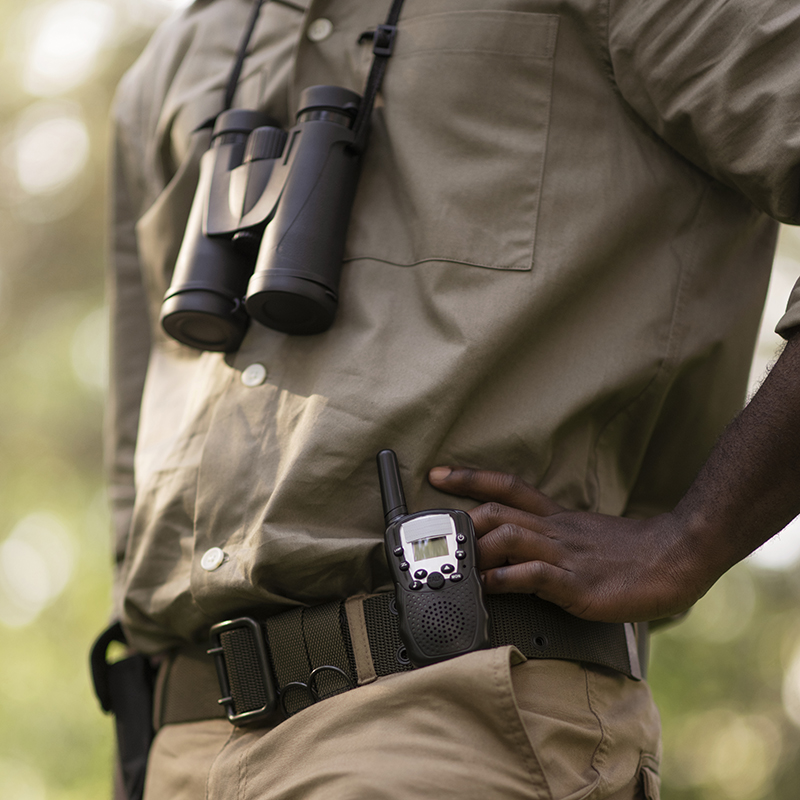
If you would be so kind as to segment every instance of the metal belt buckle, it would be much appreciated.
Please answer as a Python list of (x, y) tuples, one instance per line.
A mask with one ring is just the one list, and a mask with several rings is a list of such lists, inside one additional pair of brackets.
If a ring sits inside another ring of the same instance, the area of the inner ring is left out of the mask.
[(216, 624), (210, 630), (211, 646), (207, 653), (214, 656), (218, 678), (223, 696), (218, 702), (225, 707), (229, 721), (238, 727), (258, 723), (270, 715), (277, 706), (277, 694), (269, 663), (264, 635), (258, 621), (245, 617)]

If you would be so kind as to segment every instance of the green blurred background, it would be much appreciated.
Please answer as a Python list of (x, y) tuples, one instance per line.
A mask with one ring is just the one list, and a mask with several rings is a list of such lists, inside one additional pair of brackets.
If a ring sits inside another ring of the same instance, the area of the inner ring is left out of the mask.
[[(109, 605), (110, 538), (101, 467), (101, 425), (106, 367), (106, 315), (103, 304), (104, 232), (109, 108), (116, 84), (160, 21), (186, 3), (179, 0), (0, 0), (0, 29), (3, 33), (0, 87), (0, 638), (0, 800), (91, 800), (109, 797), (113, 725), (99, 711), (88, 682), (87, 651), (93, 635), (104, 626)], [(662, 710), (664, 729), (663, 797), (667, 800), (797, 800), (800, 786), (800, 525), (796, 524), (724, 578), (698, 605), (687, 621), (654, 637), (651, 682)], [(780, 341), (771, 332), (800, 268), (800, 233), (784, 228), (753, 370), (754, 385), (772, 360)]]

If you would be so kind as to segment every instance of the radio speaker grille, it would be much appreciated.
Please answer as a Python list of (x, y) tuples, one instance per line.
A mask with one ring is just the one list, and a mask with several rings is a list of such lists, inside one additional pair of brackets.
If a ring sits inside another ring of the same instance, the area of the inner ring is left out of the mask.
[(449, 586), (446, 595), (435, 592), (426, 592), (409, 598), (407, 612), (412, 635), (420, 648), (429, 656), (438, 656), (467, 649), (472, 645), (476, 632), (477, 621), (469, 585), (462, 584), (457, 587)]

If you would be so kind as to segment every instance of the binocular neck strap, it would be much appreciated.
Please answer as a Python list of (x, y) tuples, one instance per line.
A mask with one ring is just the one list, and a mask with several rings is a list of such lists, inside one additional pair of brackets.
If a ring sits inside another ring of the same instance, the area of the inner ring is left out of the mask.
[[(353, 127), (355, 135), (353, 149), (360, 153), (365, 148), (371, 114), (377, 94), (380, 89), (388, 60), (392, 53), (397, 30), (396, 27), (404, 0), (393, 0), (386, 22), (370, 32), (373, 43), (373, 60), (360, 105)], [(233, 100), (251, 39), (262, 7), (267, 0), (255, 0), (246, 28), (239, 45), (236, 59), (228, 80), (225, 94), (223, 111), (229, 110), (232, 106)], [(303, 7), (284, 0), (272, 0), (303, 11)]]
[(252, 37), (260, 12), (265, 0), (255, 0), (251, 12), (244, 34), (240, 42), (235, 63), (229, 76), (224, 99), (223, 112), (229, 110), (232, 106), (233, 100), (246, 56), (250, 41)]
[[(255, 0), (243, 35), (237, 53), (236, 60), (229, 76), (225, 94), (223, 111), (229, 110), (232, 106), (233, 100), (251, 39), (262, 7), (268, 0)], [(306, 10), (303, 6), (288, 0), (272, 0), (275, 2), (293, 9), (304, 14)]]
[(372, 35), (374, 56), (371, 68), (363, 94), (361, 103), (353, 127), (355, 138), (352, 148), (358, 152), (362, 152), (365, 148), (371, 114), (377, 94), (380, 89), (386, 68), (388, 59), (392, 53), (397, 31), (396, 27), (404, 0), (393, 0), (386, 23), (377, 27)]

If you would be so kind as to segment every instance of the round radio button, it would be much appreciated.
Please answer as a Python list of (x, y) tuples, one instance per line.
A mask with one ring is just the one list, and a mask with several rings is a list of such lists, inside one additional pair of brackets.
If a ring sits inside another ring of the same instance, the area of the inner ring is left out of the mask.
[(432, 589), (437, 590), (442, 588), (445, 584), (445, 578), (441, 573), (433, 571), (428, 577), (427, 580), (427, 585)]
[(419, 569), (414, 573), (414, 577), (421, 580), (427, 577), (428, 574), (426, 569)]
[(455, 555), (456, 559), (462, 560), (466, 558), (466, 552), (463, 550), (456, 550)]
[(463, 579), (463, 575), (459, 573), (453, 573), (448, 579), (452, 582), (457, 582), (462, 580)]
[(405, 561), (401, 561), (399, 565), (399, 569), (403, 571), (405, 571), (409, 570), (410, 566), (409, 562)]
[(413, 580), (409, 585), (409, 589), (416, 591), (421, 589), (423, 585), (420, 581), (417, 580)]
[(458, 535), (457, 533), (456, 540), (460, 543), (462, 543), (466, 541), (466, 536), (463, 534), (459, 533)]
[(441, 572), (447, 574), (454, 572), (455, 567), (451, 564), (444, 564), (441, 568)]
[(399, 546), (393, 549), (393, 555), (397, 557), (401, 557), (404, 555), (404, 551), (402, 547), (403, 546)]

